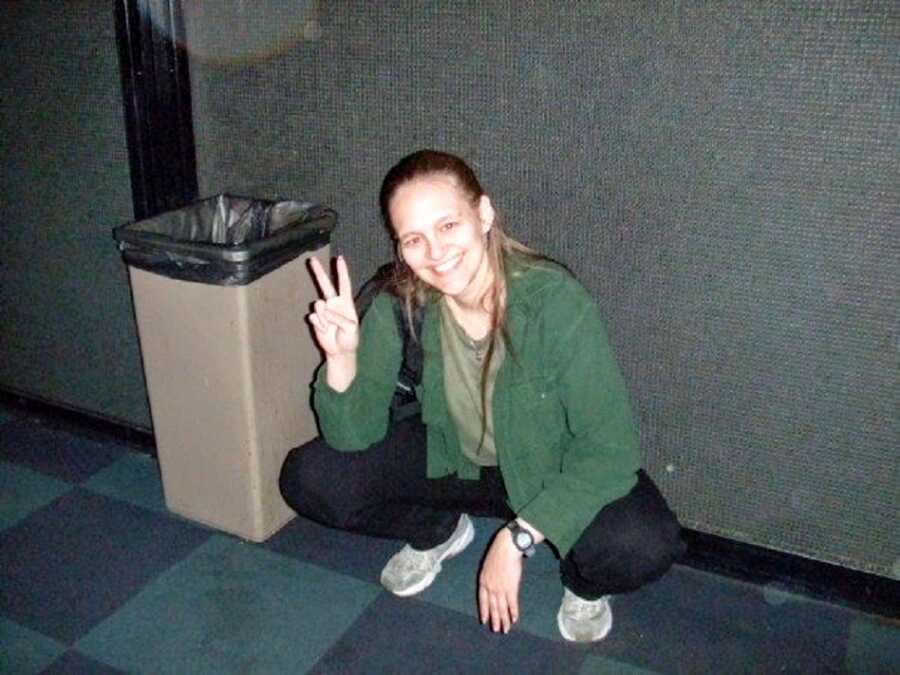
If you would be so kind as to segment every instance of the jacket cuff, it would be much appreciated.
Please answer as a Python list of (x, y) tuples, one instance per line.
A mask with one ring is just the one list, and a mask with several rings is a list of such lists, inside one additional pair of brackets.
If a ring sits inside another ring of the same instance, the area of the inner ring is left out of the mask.
[(636, 472), (629, 480), (608, 489), (597, 495), (595, 506), (586, 508), (576, 508), (567, 498), (568, 494), (566, 486), (557, 485), (545, 488), (516, 513), (521, 517), (541, 532), (557, 549), (561, 557), (565, 557), (601, 510), (609, 504), (628, 495), (637, 483)]
[[(317, 414), (321, 434), (331, 447), (340, 450), (363, 450), (371, 445), (372, 440), (362, 433), (362, 420), (367, 418), (366, 412), (370, 406), (370, 400), (366, 395), (365, 375), (359, 372), (349, 387), (344, 392), (337, 392), (326, 383), (325, 364), (323, 364), (313, 385), (314, 407)], [(386, 433), (386, 427), (381, 434)]]
[(553, 518), (550, 514), (558, 512), (553, 503), (552, 496), (545, 490), (540, 493), (530, 502), (516, 513), (516, 517), (521, 517), (533, 527), (543, 534), (546, 539), (555, 546), (559, 553), (560, 557), (565, 557), (580, 535), (581, 531), (575, 531), (571, 524), (560, 518)]

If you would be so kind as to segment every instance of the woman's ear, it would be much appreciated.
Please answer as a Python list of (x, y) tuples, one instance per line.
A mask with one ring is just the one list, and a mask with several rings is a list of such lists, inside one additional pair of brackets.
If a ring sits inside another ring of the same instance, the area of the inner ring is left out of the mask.
[(481, 195), (479, 202), (479, 215), (482, 225), (482, 231), (485, 235), (491, 228), (495, 218), (495, 211), (488, 196), (486, 195)]

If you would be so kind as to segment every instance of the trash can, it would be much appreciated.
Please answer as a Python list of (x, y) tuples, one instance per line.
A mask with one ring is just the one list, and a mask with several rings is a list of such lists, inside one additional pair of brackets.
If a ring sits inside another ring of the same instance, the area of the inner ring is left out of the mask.
[(177, 514), (252, 541), (264, 541), (293, 517), (293, 511), (281, 500), (277, 476), (288, 451), (318, 434), (310, 403), (312, 378), (321, 358), (304, 317), (317, 295), (306, 261), (315, 255), (327, 266), (336, 214), (327, 208), (297, 201), (266, 201), (222, 194), (174, 211), (116, 228), (113, 233), (128, 267), (159, 462), (167, 507)]

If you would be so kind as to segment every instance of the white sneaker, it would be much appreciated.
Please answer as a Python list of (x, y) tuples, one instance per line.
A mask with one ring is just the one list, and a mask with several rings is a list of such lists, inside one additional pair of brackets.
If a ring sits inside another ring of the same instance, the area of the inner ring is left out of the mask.
[(380, 581), (384, 588), (396, 595), (404, 597), (419, 593), (430, 585), (442, 569), (441, 562), (462, 552), (474, 539), (474, 527), (467, 514), (462, 514), (455, 530), (448, 540), (438, 546), (428, 550), (420, 551), (406, 545), (388, 561), (381, 574)]
[(601, 640), (606, 637), (612, 627), (612, 613), (608, 595), (592, 601), (580, 598), (565, 587), (561, 605), (558, 614), (558, 626), (561, 634), (566, 640), (578, 642), (592, 642)]

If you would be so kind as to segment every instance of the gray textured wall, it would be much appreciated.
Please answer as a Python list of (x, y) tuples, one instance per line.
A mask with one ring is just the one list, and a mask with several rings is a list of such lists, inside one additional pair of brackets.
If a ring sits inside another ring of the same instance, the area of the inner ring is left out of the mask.
[(0, 158), (0, 387), (147, 429), (150, 423), (126, 272), (111, 236), (111, 228), (132, 219), (131, 193), (112, 5), (102, 0), (76, 2), (3, 2), (0, 12)]
[(898, 423), (898, 172), (900, 149), (900, 15), (895, 0), (815, 3), (697, 2), (495, 2), (281, 2), (190, 4), (187, 15), (201, 191), (309, 198), (336, 207), (342, 218), (335, 247), (346, 254), (359, 281), (387, 257), (390, 249), (377, 221), (376, 193), (385, 170), (407, 151), (431, 145), (463, 154), (477, 167), (514, 235), (570, 265), (595, 295), (607, 319), (639, 411), (647, 465), (688, 526), (880, 574), (900, 576)]

